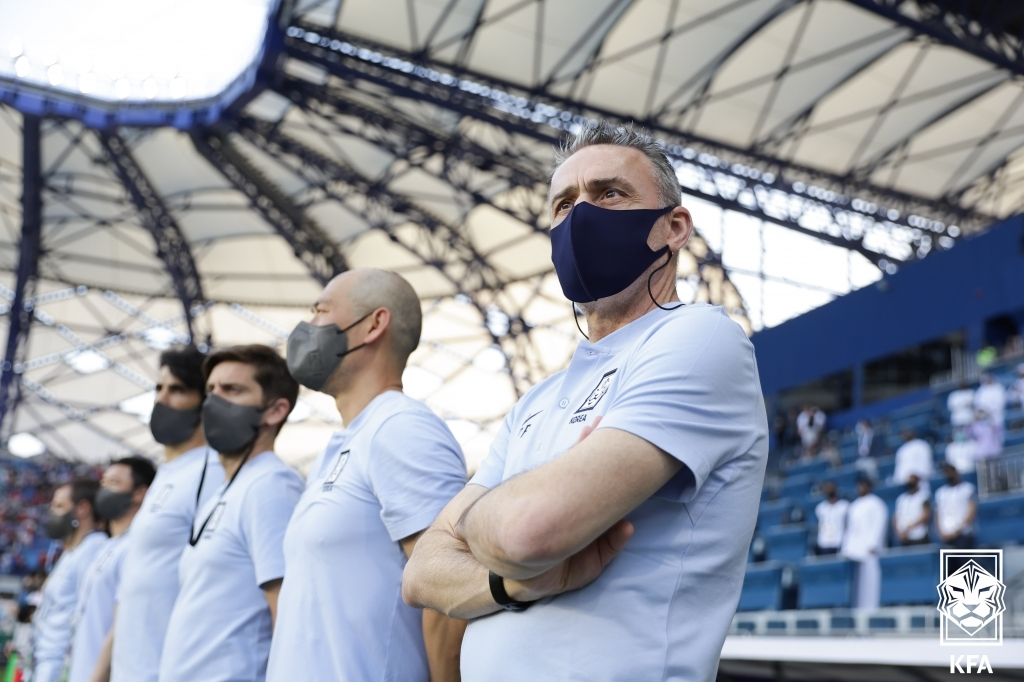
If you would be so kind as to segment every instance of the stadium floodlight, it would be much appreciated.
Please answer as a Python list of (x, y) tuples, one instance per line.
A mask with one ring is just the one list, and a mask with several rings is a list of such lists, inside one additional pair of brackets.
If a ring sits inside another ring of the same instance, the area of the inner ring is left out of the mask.
[(27, 432), (12, 434), (8, 442), (8, 450), (12, 455), (23, 458), (29, 458), (43, 454), (46, 450), (45, 444), (38, 438), (32, 434)]
[(117, 0), (87, 3), (70, 0), (0, 0), (0, 46), (7, 46), (6, 53), (0, 50), (0, 100), (29, 113), (68, 115), (100, 128), (121, 123), (189, 126), (195, 121), (210, 123), (231, 102), (253, 85), (269, 25), (279, 0), (223, 0), (213, 3), (202, 0), (155, 0), (148, 2)]

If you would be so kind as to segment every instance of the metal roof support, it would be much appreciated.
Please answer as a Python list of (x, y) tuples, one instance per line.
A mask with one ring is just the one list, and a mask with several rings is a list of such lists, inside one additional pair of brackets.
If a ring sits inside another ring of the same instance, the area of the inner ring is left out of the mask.
[(34, 293), (41, 250), (42, 224), (42, 134), (40, 117), (25, 114), (23, 118), (22, 209), (22, 232), (19, 244), (19, 256), (16, 285), (10, 311), (7, 345), (0, 375), (0, 441), (5, 444), (11, 435), (15, 410), (21, 397), (21, 365), (27, 353), (29, 329), (33, 316), (33, 303), (29, 300)]
[[(754, 150), (738, 149), (660, 126), (657, 122), (639, 121), (663, 138), (671, 158), (717, 181), (687, 187), (690, 193), (730, 209), (740, 200), (745, 212), (784, 226), (812, 232), (814, 237), (859, 251), (881, 266), (915, 259), (927, 253), (935, 242), (949, 247), (960, 234), (988, 225), (992, 219), (944, 201), (928, 200), (873, 186), (858, 178), (837, 176), (793, 164)], [(343, 34), (312, 26), (294, 25), (286, 30), (285, 49), (289, 56), (318, 66), (357, 90), (360, 96), (372, 95), (382, 86), (395, 96), (425, 102), (492, 125), (509, 133), (552, 144), (572, 126), (584, 124), (593, 117), (619, 121), (617, 115), (543, 92), (526, 91), (522, 87), (475, 73), (466, 72)], [(865, 248), (858, 230), (844, 230), (848, 225), (866, 223), (876, 235), (880, 229), (906, 246), (882, 254)], [(768, 194), (795, 199), (796, 215), (764, 210), (762, 203), (749, 195)], [(831, 223), (819, 232), (803, 219), (812, 212)], [(361, 83), (377, 87), (360, 89)]]
[(341, 250), (330, 238), (326, 232), (293, 203), (289, 197), (250, 163), (221, 133), (209, 130), (192, 132), (192, 141), (198, 151), (225, 176), (229, 182), (248, 197), (253, 206), (292, 247), (295, 254), (307, 267), (315, 279), (323, 285), (348, 268)]
[(158, 192), (137, 162), (123, 139), (115, 132), (99, 133), (101, 145), (136, 207), (143, 226), (150, 232), (154, 239), (158, 257), (162, 260), (171, 279), (177, 296), (182, 304), (190, 336), (195, 342), (195, 331), (193, 327), (193, 308), (204, 302), (201, 279), (188, 243), (180, 227)]
[(1019, 76), (1024, 76), (1024, 15), (1019, 0), (979, 0), (971, 3), (960, 0), (846, 0), (849, 2), (945, 44), (960, 49)]

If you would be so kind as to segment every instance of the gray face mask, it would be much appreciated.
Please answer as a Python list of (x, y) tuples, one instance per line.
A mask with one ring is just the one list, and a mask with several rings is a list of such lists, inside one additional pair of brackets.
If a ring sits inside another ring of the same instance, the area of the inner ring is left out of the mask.
[(201, 414), (201, 407), (185, 410), (175, 409), (161, 403), (155, 403), (150, 422), (151, 432), (157, 442), (164, 445), (176, 445), (184, 442), (191, 438), (200, 422)]
[(239, 405), (232, 403), (216, 395), (210, 394), (202, 405), (202, 420), (204, 436), (209, 446), (219, 453), (226, 454), (238, 453), (254, 442), (259, 432), (261, 417), (266, 407)]
[(95, 502), (95, 510), (101, 517), (107, 520), (115, 520), (121, 518), (131, 508), (133, 492), (119, 493), (115, 492), (101, 486), (96, 495)]
[(288, 338), (286, 359), (289, 371), (295, 380), (302, 385), (316, 391), (320, 391), (340, 365), (344, 356), (366, 345), (361, 344), (349, 349), (346, 332), (369, 316), (372, 311), (342, 330), (335, 324), (316, 326), (304, 321), (299, 323)]
[(61, 515), (56, 515), (50, 514), (47, 518), (44, 524), (44, 529), (48, 537), (54, 540), (60, 540), (65, 538), (71, 534), (78, 526), (78, 522), (73, 515), (73, 511), (69, 511)]

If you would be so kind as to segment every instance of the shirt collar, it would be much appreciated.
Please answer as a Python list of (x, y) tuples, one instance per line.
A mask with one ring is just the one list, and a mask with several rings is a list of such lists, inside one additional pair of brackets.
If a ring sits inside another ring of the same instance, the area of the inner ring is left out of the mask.
[(655, 308), (642, 316), (611, 333), (597, 342), (581, 341), (577, 350), (590, 350), (601, 353), (615, 353), (630, 345), (656, 323), (670, 315), (674, 311)]

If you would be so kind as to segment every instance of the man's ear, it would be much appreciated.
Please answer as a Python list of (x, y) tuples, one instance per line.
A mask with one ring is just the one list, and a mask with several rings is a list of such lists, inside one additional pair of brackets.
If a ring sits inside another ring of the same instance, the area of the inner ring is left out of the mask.
[(677, 206), (669, 214), (670, 219), (667, 240), (667, 244), (670, 250), (674, 253), (682, 249), (686, 244), (692, 234), (693, 228), (692, 216), (688, 210), (682, 206)]
[(290, 412), (291, 405), (286, 398), (279, 398), (266, 408), (265, 413), (266, 424), (270, 426), (276, 426), (284, 422)]
[(386, 332), (390, 325), (391, 313), (389, 309), (384, 307), (380, 307), (373, 311), (369, 317), (371, 323), (363, 342), (368, 345), (372, 344), (381, 338)]
[(140, 486), (133, 491), (132, 500), (133, 504), (137, 505), (141, 507), (145, 496), (148, 490), (148, 486)]

